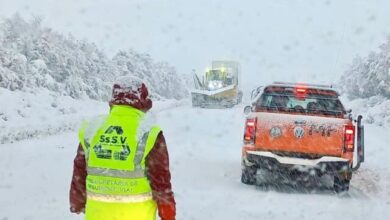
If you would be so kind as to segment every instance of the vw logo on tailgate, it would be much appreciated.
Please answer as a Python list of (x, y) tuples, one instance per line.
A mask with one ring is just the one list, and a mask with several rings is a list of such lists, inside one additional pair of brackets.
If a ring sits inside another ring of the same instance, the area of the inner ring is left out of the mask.
[(301, 127), (295, 127), (294, 130), (294, 134), (296, 138), (300, 138), (299, 139), (304, 137), (305, 132), (303, 128)]

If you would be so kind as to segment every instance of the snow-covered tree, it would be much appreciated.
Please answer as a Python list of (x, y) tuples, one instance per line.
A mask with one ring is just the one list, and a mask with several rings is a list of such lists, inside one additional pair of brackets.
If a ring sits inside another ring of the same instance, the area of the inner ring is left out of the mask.
[(345, 72), (340, 81), (340, 86), (342, 90), (351, 100), (349, 100), (349, 107), (353, 107), (355, 114), (362, 114), (366, 123), (374, 123), (382, 126), (385, 125), (390, 125), (390, 36), (386, 43), (382, 44), (377, 52), (371, 52), (366, 58), (355, 58), (349, 69)]
[(172, 98), (179, 99), (188, 94), (185, 84), (174, 68), (166, 63), (155, 62), (149, 55), (138, 53), (132, 50), (118, 53), (113, 59), (109, 59), (95, 44), (78, 40), (71, 36), (62, 35), (42, 26), (41, 18), (35, 18), (30, 21), (26, 21), (17, 14), (11, 18), (5, 19), (0, 26), (0, 86), (13, 90), (19, 90), (39, 87), (48, 89), (62, 95), (68, 95), (74, 98), (80, 98), (86, 95), (92, 99), (107, 100), (113, 83), (117, 77), (128, 75), (142, 79), (150, 88), (151, 94), (157, 98)]
[(163, 97), (168, 98), (180, 99), (184, 97), (188, 94), (185, 83), (182, 77), (178, 73), (177, 75), (176, 69), (165, 62), (154, 62), (148, 54), (141, 54), (137, 53), (133, 50), (126, 51), (120, 51), (114, 56), (113, 60), (118, 67), (120, 75), (132, 75), (139, 79), (145, 81), (147, 85), (150, 89), (152, 94), (153, 94), (159, 98)]
[(368, 57), (364, 58), (359, 57), (355, 59), (350, 67), (344, 74), (341, 79), (340, 85), (343, 91), (347, 94), (349, 98), (353, 99), (358, 98), (367, 98), (375, 96), (382, 96), (386, 98), (390, 99), (390, 36), (387, 40), (387, 42), (380, 46), (379, 51), (370, 53)]

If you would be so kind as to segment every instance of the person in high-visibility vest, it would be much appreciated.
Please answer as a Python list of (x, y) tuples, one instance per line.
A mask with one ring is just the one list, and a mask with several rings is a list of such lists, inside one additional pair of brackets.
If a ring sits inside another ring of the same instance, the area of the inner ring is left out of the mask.
[(167, 147), (163, 133), (158, 126), (151, 126), (146, 113), (152, 106), (152, 102), (149, 97), (147, 88), (144, 83), (130, 79), (123, 79), (118, 83), (114, 84), (110, 104), (110, 113), (106, 116), (100, 116), (88, 122), (83, 123), (79, 132), (79, 146), (74, 162), (73, 176), (70, 191), (70, 211), (78, 214), (85, 212), (85, 220), (156, 220), (156, 210), (162, 220), (175, 220), (176, 211), (175, 202), (172, 190)]

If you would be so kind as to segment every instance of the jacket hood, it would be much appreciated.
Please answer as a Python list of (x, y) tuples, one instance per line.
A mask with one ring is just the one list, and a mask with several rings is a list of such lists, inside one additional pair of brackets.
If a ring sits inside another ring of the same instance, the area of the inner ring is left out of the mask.
[(125, 105), (130, 106), (144, 112), (146, 112), (152, 108), (152, 101), (149, 97), (149, 93), (147, 88), (145, 84), (139, 80), (135, 80), (131, 78), (125, 78), (118, 80), (118, 83), (113, 84), (112, 95), (111, 99), (109, 102), (110, 107), (117, 105)]

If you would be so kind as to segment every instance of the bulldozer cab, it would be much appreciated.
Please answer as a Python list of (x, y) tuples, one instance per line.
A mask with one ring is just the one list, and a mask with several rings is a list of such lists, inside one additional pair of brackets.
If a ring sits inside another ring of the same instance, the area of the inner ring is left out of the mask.
[(211, 81), (219, 81), (223, 83), (225, 85), (231, 85), (234, 83), (234, 79), (233, 75), (228, 73), (229, 72), (223, 69), (214, 69), (212, 70), (207, 71), (205, 75), (206, 75), (205, 82), (206, 84)]
[(228, 74), (230, 73), (224, 69), (214, 69), (206, 72), (204, 81), (204, 85), (206, 86), (208, 90), (215, 90), (220, 89), (224, 87), (229, 86), (234, 84), (234, 79), (232, 74)]
[(224, 72), (223, 72), (220, 70), (211, 70), (207, 72), (206, 73), (206, 79), (207, 83), (209, 81), (215, 80), (224, 81), (225, 76)]
[(218, 69), (214, 69), (216, 70), (211, 70), (207, 72), (206, 73), (206, 82), (213, 81), (221, 81), (225, 83), (225, 84), (229, 84), (228, 81), (229, 78), (232, 79), (232, 76), (229, 77), (226, 71), (224, 70)]

